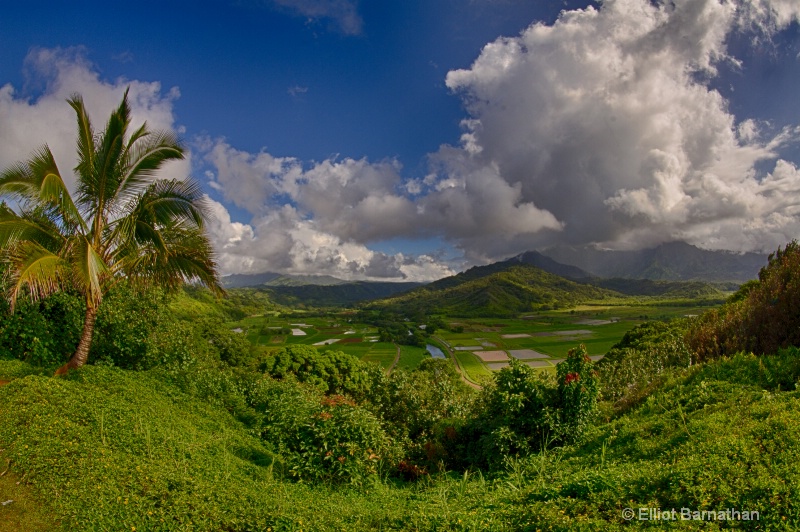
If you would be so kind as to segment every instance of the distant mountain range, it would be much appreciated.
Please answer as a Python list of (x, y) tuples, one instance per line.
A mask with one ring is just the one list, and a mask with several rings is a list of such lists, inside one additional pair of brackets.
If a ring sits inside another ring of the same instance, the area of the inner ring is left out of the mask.
[(225, 288), (262, 287), (267, 286), (271, 287), (278, 286), (302, 286), (306, 285), (329, 286), (344, 284), (349, 283), (347, 281), (326, 275), (296, 275), (282, 274), (271, 272), (254, 274), (235, 274), (222, 277), (221, 281)]
[(389, 308), (402, 312), (444, 313), (463, 316), (502, 316), (538, 309), (571, 306), (586, 300), (633, 295), (672, 297), (724, 297), (718, 288), (720, 284), (731, 290), (735, 285), (757, 277), (759, 269), (767, 263), (767, 256), (753, 253), (742, 254), (703, 250), (687, 244), (675, 242), (640, 251), (603, 251), (590, 248), (560, 247), (526, 252), (506, 260), (483, 266), (474, 267), (458, 274), (429, 283), (347, 281), (329, 276), (306, 276), (271, 273), (230, 275), (221, 280), (226, 288), (252, 287), (271, 292), (269, 298), (280, 305), (346, 306), (369, 301), (372, 308)]
[[(728, 282), (740, 283), (756, 278), (761, 267), (767, 264), (767, 255), (752, 253), (737, 254), (733, 252), (704, 250), (683, 242), (673, 242), (660, 245), (654, 248), (632, 251), (599, 250), (589, 247), (579, 247), (559, 246), (543, 250), (538, 254), (552, 260), (564, 267), (571, 266), (582, 270), (592, 277), (683, 281)], [(570, 278), (577, 278), (573, 275), (564, 275)], [(529, 255), (525, 253), (517, 257)]]
[(270, 300), (278, 304), (288, 306), (306, 305), (315, 307), (346, 306), (363, 301), (384, 298), (419, 287), (422, 283), (411, 282), (349, 281), (325, 275), (292, 275), (267, 272), (258, 274), (236, 274), (223, 277), (222, 284), (226, 289), (245, 288), (254, 288), (270, 292)]

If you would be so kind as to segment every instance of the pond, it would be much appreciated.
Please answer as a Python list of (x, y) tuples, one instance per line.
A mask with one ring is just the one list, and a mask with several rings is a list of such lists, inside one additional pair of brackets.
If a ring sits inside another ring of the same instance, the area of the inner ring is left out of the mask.
[(427, 351), (430, 353), (433, 358), (439, 358), (444, 359), (446, 358), (442, 350), (439, 348), (430, 344), (427, 344), (426, 347)]

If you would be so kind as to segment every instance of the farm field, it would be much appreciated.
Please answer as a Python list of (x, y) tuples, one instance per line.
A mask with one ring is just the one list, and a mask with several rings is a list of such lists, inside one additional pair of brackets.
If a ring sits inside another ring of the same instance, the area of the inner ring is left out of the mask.
[[(456, 360), (469, 380), (478, 383), (509, 363), (510, 358), (515, 357), (534, 368), (545, 371), (554, 371), (555, 366), (565, 358), (568, 351), (583, 343), (592, 359), (598, 360), (633, 327), (648, 320), (663, 319), (700, 314), (709, 307), (651, 304), (647, 305), (585, 305), (569, 310), (537, 312), (515, 318), (487, 318), (475, 319), (443, 318), (448, 328), (436, 330), (434, 343), (450, 352), (450, 360)], [(316, 346), (319, 350), (338, 350), (354, 356), (366, 362), (373, 362), (388, 370), (394, 362), (398, 349), (395, 344), (379, 341), (378, 329), (372, 325), (352, 322), (347, 315), (335, 315), (307, 317), (300, 314), (293, 316), (267, 315), (249, 317), (227, 324), (230, 328), (244, 334), (249, 341), (268, 350), (296, 344)], [(431, 355), (423, 348), (401, 345), (397, 368), (411, 370)]]
[(663, 319), (700, 314), (709, 307), (636, 305), (598, 306), (585, 305), (566, 311), (547, 311), (523, 316), (516, 319), (447, 319), (448, 330), (438, 330), (435, 335), (454, 355), (469, 379), (478, 382), (492, 372), (508, 365), (510, 357), (517, 358), (535, 369), (550, 371), (567, 356), (567, 351), (584, 343), (591, 358), (597, 361), (632, 328), (648, 320)]
[[(366, 362), (375, 362), (385, 369), (390, 368), (397, 354), (397, 348), (394, 344), (379, 341), (377, 328), (367, 324), (352, 323), (342, 316), (314, 317), (280, 317), (265, 315), (263, 316), (252, 316), (227, 324), (231, 329), (245, 334), (248, 341), (255, 345), (262, 346), (268, 350), (298, 344), (316, 346), (320, 351), (331, 350), (340, 351), (354, 356)], [(400, 358), (396, 367), (406, 369), (415, 369), (423, 359), (431, 357), (424, 348), (409, 346), (400, 346)]]

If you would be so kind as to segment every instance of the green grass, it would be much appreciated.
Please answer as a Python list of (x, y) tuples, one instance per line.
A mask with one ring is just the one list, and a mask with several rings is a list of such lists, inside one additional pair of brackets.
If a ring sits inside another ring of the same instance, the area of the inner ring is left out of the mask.
[(627, 523), (622, 517), (623, 508), (648, 508), (759, 511), (759, 529), (779, 531), (800, 528), (800, 469), (800, 391), (780, 391), (777, 386), (798, 381), (797, 349), (776, 357), (741, 356), (666, 374), (650, 396), (621, 416), (596, 424), (580, 444), (507, 462), (507, 470), (494, 474), (434, 472), (418, 483), (406, 484), (381, 476), (359, 490), (289, 482), (278, 475), (280, 460), (271, 465), (270, 452), (224, 409), (186, 395), (165, 382), (160, 374), (87, 367), (60, 379), (41, 375), (22, 362), (0, 361), (0, 378), (14, 380), (0, 389), (0, 472), (9, 463), (9, 473), (0, 479), (0, 492), (21, 502), (0, 508), (22, 522), (21, 530), (54, 529), (59, 523), (64, 530), (448, 530), (616, 530), (651, 526), (665, 529), (717, 530), (730, 522)]
[(400, 345), (400, 358), (397, 365), (397, 369), (412, 370), (417, 368), (422, 361), (430, 357), (430, 354), (423, 348)]
[[(425, 530), (488, 526), (502, 531), (504, 527), (488, 512), (478, 513), (480, 484), (460, 485), (448, 474), (437, 481), (410, 486), (380, 477), (360, 490), (283, 481), (262, 444), (222, 408), (216, 408), (183, 394), (152, 375), (88, 366), (63, 378), (20, 376), (0, 389), (0, 445), (0, 463), (10, 462), (9, 480), (24, 479), (23, 490), (13, 515), (24, 523), (18, 530), (53, 530), (60, 523), (63, 530), (209, 530)], [(20, 375), (18, 363), (8, 371), (6, 361), (0, 361), (0, 376)]]
[(476, 383), (480, 384), (485, 380), (491, 378), (492, 372), (483, 363), (478, 357), (469, 352), (463, 351), (455, 351), (455, 356), (462, 369), (466, 374), (467, 378)]
[(32, 489), (28, 486), (24, 477), (16, 475), (9, 468), (9, 459), (5, 459), (0, 466), (0, 502), (13, 501), (5, 505), (0, 506), (0, 532), (45, 532), (59, 528), (59, 520), (55, 518), (52, 510), (48, 505), (37, 498)]
[(370, 348), (367, 353), (361, 356), (361, 360), (365, 362), (374, 362), (380, 364), (383, 369), (388, 369), (393, 362), (396, 356), (396, 349), (395, 344), (374, 342), (375, 343), (369, 343)]

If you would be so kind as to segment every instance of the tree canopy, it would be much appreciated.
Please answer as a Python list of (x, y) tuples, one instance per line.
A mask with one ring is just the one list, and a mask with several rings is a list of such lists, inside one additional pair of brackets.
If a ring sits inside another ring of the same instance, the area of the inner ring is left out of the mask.
[(167, 162), (184, 158), (184, 151), (176, 137), (169, 131), (150, 131), (145, 123), (133, 130), (131, 126), (131, 112), (127, 90), (120, 104), (111, 114), (104, 130), (96, 134), (80, 95), (74, 95), (67, 101), (76, 113), (78, 165), (74, 168), (77, 180), (74, 191), (70, 191), (49, 147), (45, 145), (35, 150), (28, 160), (14, 164), (0, 174), (0, 196), (9, 201), (0, 204), (0, 248), (6, 268), (7, 295), (13, 310), (19, 297), (25, 294), (37, 299), (58, 291), (73, 290), (85, 299), (86, 311), (81, 337), (75, 352), (60, 372), (83, 365), (87, 360), (98, 309), (107, 290), (124, 277), (133, 285), (175, 287), (187, 281), (199, 281), (217, 292), (221, 292), (213, 251), (204, 229), (206, 210), (200, 186), (191, 179), (158, 179), (157, 172)]

